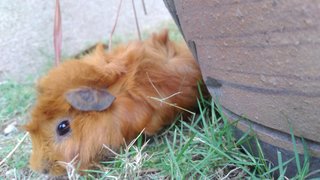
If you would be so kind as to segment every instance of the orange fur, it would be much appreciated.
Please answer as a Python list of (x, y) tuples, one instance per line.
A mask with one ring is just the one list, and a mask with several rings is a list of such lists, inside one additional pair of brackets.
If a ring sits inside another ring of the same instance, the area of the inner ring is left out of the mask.
[[(95, 51), (79, 60), (70, 60), (53, 69), (39, 81), (37, 102), (32, 112), (32, 120), (25, 127), (30, 133), (33, 147), (30, 162), (31, 168), (36, 171), (42, 172), (46, 170), (52, 175), (59, 175), (65, 173), (64, 167), (60, 165), (58, 161), (70, 162), (78, 153), (81, 164), (80, 169), (88, 168), (92, 162), (99, 160), (103, 143), (116, 151), (125, 141), (129, 142), (134, 138), (144, 129), (145, 134), (152, 135), (156, 133), (166, 125), (172, 123), (175, 117), (181, 110), (159, 102), (149, 97), (164, 98), (178, 92), (182, 93), (165, 100), (184, 108), (191, 108), (195, 105), (198, 94), (197, 87), (197, 82), (201, 80), (199, 68), (185, 44), (178, 44), (169, 40), (167, 30), (159, 34), (154, 34), (149, 40), (132, 42), (126, 45), (122, 45), (106, 54), (102, 45), (98, 45)], [(108, 109), (98, 112), (92, 111), (82, 112), (73, 108), (65, 99), (64, 95), (67, 91), (83, 86), (106, 89), (117, 98)], [(71, 119), (71, 134), (65, 138), (57, 137), (56, 128), (59, 121), (66, 117)], [(152, 85), (153, 83), (162, 96), (160, 97)]]

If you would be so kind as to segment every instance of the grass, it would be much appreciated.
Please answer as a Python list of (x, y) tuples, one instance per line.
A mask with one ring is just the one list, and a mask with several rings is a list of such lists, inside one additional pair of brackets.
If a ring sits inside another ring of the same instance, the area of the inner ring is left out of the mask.
[(0, 110), (0, 122), (1, 124), (5, 123), (5, 121), (12, 119), (16, 116), (25, 114), (31, 105), (33, 100), (34, 100), (34, 91), (33, 84), (32, 82), (20, 83), (16, 82), (12, 80), (9, 80), (1, 82), (0, 87), (0, 94), (1, 92), (0, 101), (0, 107), (2, 107)]
[[(27, 112), (29, 108), (34, 100), (34, 86), (32, 82), (19, 83), (13, 80), (8, 79), (8, 80), (1, 82), (0, 87), (0, 128), (2, 131), (0, 135), (0, 159), (2, 160), (15, 146), (23, 135), (23, 132), (20, 132), (19, 127), (15, 126), (16, 128), (8, 135), (3, 134), (4, 128), (11, 124), (21, 124), (26, 122)], [(7, 160), (6, 164), (1, 166), (0, 171), (0, 177), (4, 177), (4, 173), (9, 174), (14, 174), (15, 178), (19, 176), (25, 172), (28, 162), (28, 158), (25, 153), (29, 153), (27, 152), (30, 151), (30, 145), (26, 144), (23, 144), (16, 154)], [(21, 169), (21, 173), (19, 172)]]
[[(135, 179), (274, 179), (274, 171), (278, 171), (281, 179), (285, 179), (286, 165), (292, 161), (299, 161), (299, 155), (283, 163), (281, 151), (277, 153), (278, 159), (278, 166), (274, 166), (264, 158), (263, 152), (258, 139), (249, 132), (245, 133), (242, 137), (236, 140), (233, 135), (233, 124), (229, 123), (218, 105), (212, 101), (201, 98), (198, 103), (199, 111), (195, 117), (188, 120), (178, 117), (177, 122), (167, 129), (161, 134), (152, 138), (148, 141), (144, 141), (141, 134), (136, 140), (125, 148), (110, 161), (102, 162), (104, 166), (98, 170), (86, 172), (90, 175), (79, 179), (96, 178), (125, 179), (129, 177)], [(293, 179), (305, 179), (309, 173), (308, 168), (308, 155), (306, 155), (304, 160), (305, 164)], [(254, 156), (252, 152), (245, 147), (246, 143), (253, 140), (258, 148), (258, 156)], [(297, 148), (293, 150), (297, 153)]]
[[(104, 179), (224, 179), (273, 179), (275, 171), (279, 171), (280, 179), (285, 179), (286, 166), (293, 161), (298, 165), (298, 174), (292, 179), (303, 179), (310, 175), (309, 168), (309, 156), (305, 142), (304, 145), (304, 157), (302, 166), (296, 145), (296, 140), (291, 128), (293, 148), (296, 155), (291, 159), (284, 162), (281, 152), (277, 153), (279, 165), (275, 166), (265, 159), (259, 140), (253, 135), (252, 131), (245, 132), (239, 139), (235, 139), (233, 134), (234, 126), (237, 122), (230, 123), (218, 104), (209, 99), (205, 99), (201, 96), (198, 102), (198, 111), (195, 116), (188, 118), (180, 116), (176, 118), (176, 122), (156, 136), (147, 138), (142, 133), (131, 143), (127, 145), (118, 152), (113, 152), (115, 157), (101, 163), (96, 170), (87, 170), (85, 177), (71, 172), (72, 166), (68, 174), (68, 179), (93, 179), (97, 178)], [(0, 129), (2, 130), (8, 125), (15, 121), (18, 124), (22, 124), (26, 121), (29, 108), (35, 100), (34, 77), (28, 81), (23, 83), (19, 83), (9, 79), (0, 83)], [(18, 149), (0, 168), (0, 179), (42, 179), (47, 177), (34, 173), (27, 168), (28, 159), (31, 149), (31, 143), (29, 138), (18, 148)], [(0, 160), (2, 160), (14, 147), (24, 135), (24, 131), (18, 130), (6, 136), (0, 133)], [(169, 27), (171, 31), (170, 37), (175, 40), (182, 40), (181, 36), (174, 25), (165, 23), (161, 26)], [(121, 37), (115, 37), (115, 44), (124, 41)], [(255, 146), (259, 154), (257, 156), (253, 155), (252, 150)], [(145, 37), (152, 31), (145, 31), (142, 36)], [(254, 146), (250, 146), (253, 142)]]

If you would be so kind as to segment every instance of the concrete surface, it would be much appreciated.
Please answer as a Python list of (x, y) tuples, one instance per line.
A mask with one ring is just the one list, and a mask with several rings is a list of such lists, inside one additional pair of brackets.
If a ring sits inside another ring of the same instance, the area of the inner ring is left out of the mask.
[[(54, 55), (53, 44), (53, 29), (54, 9), (55, 1), (31, 0), (26, 1), (24, 0), (0, 0), (0, 47), (1, 51), (0, 62), (0, 81), (7, 78), (23, 80), (30, 74), (38, 72), (41, 67), (53, 59)], [(75, 54), (87, 47), (99, 41), (108, 39), (110, 33), (114, 22), (119, 1), (117, 0), (101, 0), (89, 1), (85, 0), (71, 1), (67, 1), (61, 0), (62, 22), (63, 39), (62, 46), (62, 53), (65, 58)], [(140, 26), (143, 29), (158, 26), (163, 21), (171, 19), (169, 12), (165, 7), (162, 1), (156, 0), (145, 0), (146, 7), (148, 12), (147, 16), (144, 15), (141, 0), (135, 0)], [(127, 0), (123, 0), (118, 25), (116, 29), (115, 35), (132, 33), (136, 33), (136, 29), (134, 19), (131, 1)]]

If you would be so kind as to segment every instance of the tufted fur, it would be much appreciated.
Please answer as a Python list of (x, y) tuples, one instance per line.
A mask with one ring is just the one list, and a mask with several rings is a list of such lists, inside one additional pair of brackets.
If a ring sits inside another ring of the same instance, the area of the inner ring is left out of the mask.
[[(192, 108), (195, 104), (198, 93), (197, 88), (197, 83), (201, 78), (200, 71), (190, 52), (184, 44), (177, 44), (169, 40), (167, 30), (159, 34), (155, 34), (149, 39), (143, 42), (139, 41), (120, 46), (106, 54), (102, 45), (98, 45), (94, 51), (79, 60), (68, 60), (52, 70), (38, 82), (38, 94), (37, 101), (32, 113), (32, 119), (24, 128), (30, 132), (33, 148), (30, 163), (32, 169), (41, 172), (48, 172), (52, 175), (59, 175), (65, 173), (65, 169), (57, 161), (70, 162), (77, 154), (81, 169), (87, 169), (93, 161), (98, 161), (103, 143), (116, 151), (123, 143), (124, 139), (128, 142), (137, 136), (145, 128), (146, 135), (154, 135), (166, 125), (170, 124), (180, 110), (174, 107), (159, 102), (149, 97), (164, 98), (178, 92), (183, 92), (166, 100), (184, 108)], [(79, 111), (72, 107), (65, 99), (65, 92), (80, 87), (90, 87), (98, 89), (106, 89), (117, 98), (109, 108), (103, 111)], [(56, 132), (57, 126), (64, 119), (70, 119), (71, 133), (65, 137), (59, 137)], [(160, 93), (160, 97), (152, 85), (153, 84)]]

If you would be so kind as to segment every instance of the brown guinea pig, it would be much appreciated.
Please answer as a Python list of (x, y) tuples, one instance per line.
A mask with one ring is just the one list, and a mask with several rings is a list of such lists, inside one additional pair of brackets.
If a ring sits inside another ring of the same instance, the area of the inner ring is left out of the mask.
[[(48, 74), (39, 80), (37, 88), (37, 100), (32, 112), (32, 120), (24, 126), (30, 134), (32, 142), (32, 154), (30, 160), (30, 165), (33, 170), (43, 173), (48, 173), (52, 175), (60, 175), (66, 173), (65, 168), (61, 162), (69, 162), (76, 157), (79, 163), (79, 169), (86, 169), (94, 162), (99, 161), (104, 144), (115, 150), (119, 149), (124, 142), (129, 142), (133, 139), (142, 131), (149, 136), (156, 133), (166, 125), (172, 123), (176, 115), (183, 110), (170, 105), (169, 103), (182, 108), (191, 108), (195, 105), (198, 94), (197, 82), (202, 80), (199, 67), (185, 44), (178, 44), (169, 40), (167, 30), (159, 34), (155, 34), (150, 38), (144, 41), (136, 41), (125, 45), (121, 45), (109, 52), (104, 51), (103, 45), (98, 45), (94, 51), (78, 60), (69, 60), (50, 70)], [(159, 102), (156, 98), (161, 99), (167, 103)]]

